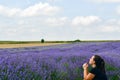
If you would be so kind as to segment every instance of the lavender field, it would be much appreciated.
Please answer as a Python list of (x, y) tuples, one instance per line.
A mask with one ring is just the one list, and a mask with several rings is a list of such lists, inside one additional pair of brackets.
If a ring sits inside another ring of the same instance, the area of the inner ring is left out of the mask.
[(106, 63), (106, 72), (109, 79), (110, 80), (120, 80), (120, 42), (82, 42), (80, 43), (75, 43), (65, 44), (50, 46), (31, 47), (27, 48), (18, 48), (0, 49), (0, 80), (83, 80), (83, 72), (82, 65), (84, 62), (88, 62), (89, 58), (93, 55), (95, 54), (99, 55), (103, 57)]

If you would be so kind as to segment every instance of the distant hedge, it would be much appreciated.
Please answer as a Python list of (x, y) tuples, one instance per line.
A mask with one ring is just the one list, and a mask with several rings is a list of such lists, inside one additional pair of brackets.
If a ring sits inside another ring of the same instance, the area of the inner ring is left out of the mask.
[(44, 43), (46, 41), (43, 39), (41, 39), (41, 43)]
[(73, 42), (80, 42), (82, 41), (78, 39)]

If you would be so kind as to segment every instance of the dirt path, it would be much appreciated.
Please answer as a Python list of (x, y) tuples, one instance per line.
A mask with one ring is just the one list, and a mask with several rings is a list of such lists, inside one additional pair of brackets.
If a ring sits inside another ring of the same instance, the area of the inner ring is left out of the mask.
[(47, 46), (54, 45), (65, 44), (67, 43), (31, 43), (27, 44), (0, 44), (0, 48), (13, 48), (26, 47), (39, 46)]

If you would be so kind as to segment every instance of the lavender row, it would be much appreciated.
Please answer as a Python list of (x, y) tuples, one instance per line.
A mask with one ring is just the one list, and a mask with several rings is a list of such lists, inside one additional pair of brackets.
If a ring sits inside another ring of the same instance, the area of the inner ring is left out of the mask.
[(119, 61), (120, 63), (120, 58), (119, 60), (120, 54), (120, 42), (104, 42), (102, 43), (96, 42), (92, 43), (76, 43), (60, 45), (52, 46), (47, 46), (41, 47), (43, 46), (37, 47), (22, 48), (4, 49), (0, 49), (0, 79), (3, 80), (83, 80), (83, 74), (82, 65), (83, 63), (88, 61), (91, 56), (95, 54), (101, 55), (105, 60), (106, 64), (106, 70), (109, 80), (119, 80), (120, 78), (120, 69), (119, 71), (120, 66)]

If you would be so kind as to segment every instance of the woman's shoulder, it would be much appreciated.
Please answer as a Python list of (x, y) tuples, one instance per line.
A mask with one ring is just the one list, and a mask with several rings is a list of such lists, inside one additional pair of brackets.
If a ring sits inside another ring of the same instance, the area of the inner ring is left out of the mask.
[(102, 73), (101, 70), (100, 70), (97, 68), (92, 68), (90, 71), (90, 73), (94, 74), (96, 77), (97, 78), (103, 80), (107, 80), (107, 78), (106, 74)]
[(97, 68), (95, 66), (93, 69), (92, 67), (90, 71), (94, 71), (95, 69), (95, 71), (100, 69)]
[(89, 71), (91, 72), (89, 73), (96, 74), (99, 72), (99, 68), (98, 70), (95, 66), (95, 68), (93, 68)]
[(97, 75), (102, 75), (103, 74), (101, 70), (97, 68), (92, 68), (90, 71), (90, 73)]

